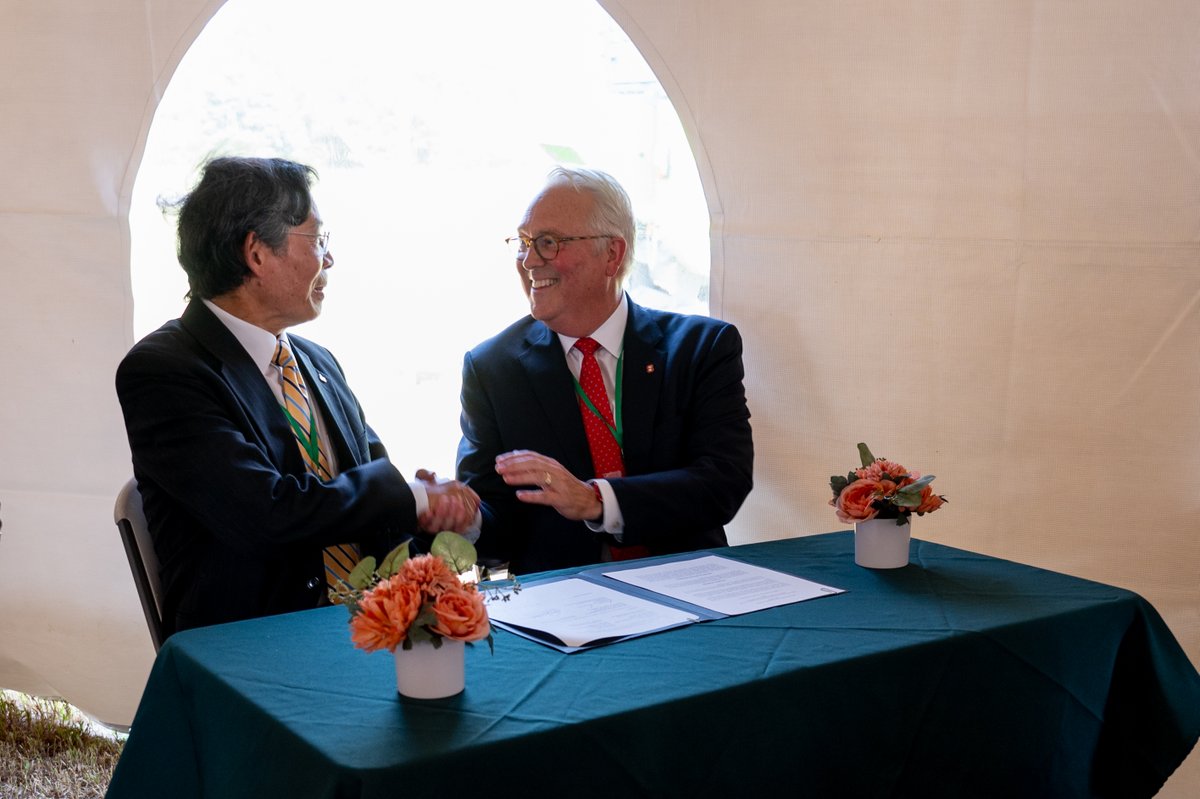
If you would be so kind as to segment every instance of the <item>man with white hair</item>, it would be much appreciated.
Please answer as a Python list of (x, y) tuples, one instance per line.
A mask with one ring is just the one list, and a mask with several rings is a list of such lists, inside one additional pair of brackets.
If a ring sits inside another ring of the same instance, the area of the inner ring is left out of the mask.
[(629, 197), (615, 179), (600, 171), (559, 167), (529, 207), (510, 241), (531, 314), (469, 352), (464, 359), (458, 477), (482, 498), (482, 533), (477, 545), (482, 557), (506, 561), (518, 573), (726, 545), (724, 528), (752, 488), (753, 445), (743, 384), (742, 341), (735, 326), (707, 317), (670, 313), (639, 307), (623, 292), (622, 283), (632, 261), (635, 224)]

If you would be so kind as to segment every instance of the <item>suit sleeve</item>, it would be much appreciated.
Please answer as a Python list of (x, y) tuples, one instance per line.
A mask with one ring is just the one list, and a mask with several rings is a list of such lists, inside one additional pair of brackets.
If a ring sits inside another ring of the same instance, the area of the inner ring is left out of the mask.
[(508, 529), (513, 519), (522, 516), (525, 511), (515, 497), (515, 493), (495, 471), (495, 457), (504, 451), (496, 412), (483, 381), (478, 374), (471, 354), (467, 353), (463, 361), (460, 424), (462, 432), (457, 458), (457, 478), (471, 487), (480, 496), (482, 520), (481, 535), (476, 545), (482, 559), (493, 558), (508, 560), (512, 554), (512, 543)]
[(734, 325), (722, 325), (718, 332), (694, 351), (690, 379), (683, 381), (671, 402), (679, 414), (664, 423), (678, 425), (678, 442), (673, 448), (673, 463), (657, 464), (647, 473), (609, 480), (624, 515), (623, 543), (627, 545), (645, 543), (661, 551), (677, 551), (715, 544), (695, 537), (729, 523), (753, 487), (753, 443), (743, 382), (742, 339)]

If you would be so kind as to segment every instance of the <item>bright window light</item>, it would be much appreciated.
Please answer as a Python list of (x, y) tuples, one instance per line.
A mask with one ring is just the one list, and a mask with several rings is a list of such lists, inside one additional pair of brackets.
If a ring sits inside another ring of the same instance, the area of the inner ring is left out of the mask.
[(409, 476), (419, 466), (452, 476), (458, 429), (460, 371), (464, 352), (529, 312), (514, 263), (504, 243), (555, 164), (587, 166), (607, 171), (623, 183), (632, 198), (640, 232), (627, 288), (636, 302), (695, 314), (708, 312), (709, 220), (696, 166), (677, 116), (658, 81), (626, 35), (593, 0), (388, 4), (367, 0), (231, 0), (218, 11), (185, 56), (158, 106), (136, 183), (130, 213), (135, 336), (142, 336), (182, 311), (187, 284), (175, 257), (174, 216), (163, 216), (155, 201), (187, 193), (202, 162), (214, 155), (279, 156), (310, 164), (321, 174), (314, 192), (336, 257), (321, 318), (295, 330), (333, 350), (394, 461)]

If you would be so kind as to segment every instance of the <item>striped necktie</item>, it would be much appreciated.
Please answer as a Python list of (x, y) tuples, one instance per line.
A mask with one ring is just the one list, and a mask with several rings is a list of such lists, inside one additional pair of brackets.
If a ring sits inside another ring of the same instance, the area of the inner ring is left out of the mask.
[[(331, 479), (332, 475), (325, 452), (322, 446), (312, 406), (309, 401), (307, 389), (294, 357), (284, 340), (280, 337), (272, 362), (281, 372), (284, 399), (283, 408), (292, 429), (308, 471), (323, 481)], [(336, 592), (359, 560), (358, 546), (351, 544), (339, 544), (323, 549), (327, 585)]]

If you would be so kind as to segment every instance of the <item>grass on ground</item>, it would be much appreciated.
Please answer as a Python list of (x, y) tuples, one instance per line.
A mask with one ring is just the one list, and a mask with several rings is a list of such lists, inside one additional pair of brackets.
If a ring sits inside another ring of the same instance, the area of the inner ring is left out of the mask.
[(123, 745), (123, 736), (105, 735), (77, 709), (63, 701), (35, 698), (11, 691), (0, 691), (0, 799), (79, 799), (104, 796)]

